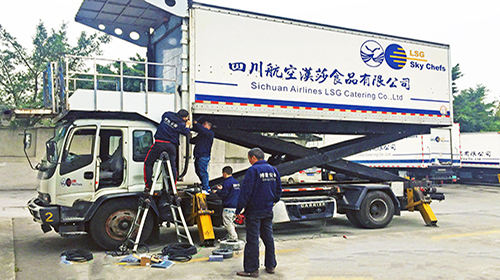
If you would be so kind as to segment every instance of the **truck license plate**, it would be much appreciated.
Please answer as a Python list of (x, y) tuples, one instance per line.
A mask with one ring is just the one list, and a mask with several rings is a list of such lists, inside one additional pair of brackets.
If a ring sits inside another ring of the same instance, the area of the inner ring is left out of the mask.
[(309, 202), (311, 203), (306, 203), (300, 204), (300, 207), (303, 208), (321, 207), (327, 206), (325, 202)]

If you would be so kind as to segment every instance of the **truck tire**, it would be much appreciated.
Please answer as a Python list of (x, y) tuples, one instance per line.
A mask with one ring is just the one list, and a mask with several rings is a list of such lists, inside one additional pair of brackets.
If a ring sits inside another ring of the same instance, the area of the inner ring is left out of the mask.
[(347, 210), (346, 213), (346, 215), (348, 219), (351, 223), (352, 224), (357, 227), (362, 228), (362, 224), (360, 223), (356, 214), (359, 211), (351, 210)]
[(360, 225), (353, 224), (360, 227), (369, 229), (382, 228), (386, 227), (392, 220), (394, 213), (394, 204), (390, 197), (385, 192), (381, 191), (372, 191), (367, 194), (361, 204), (359, 211), (355, 211), (355, 215)]
[[(123, 243), (134, 220), (137, 212), (138, 204), (132, 200), (112, 200), (105, 203), (101, 206), (99, 208), (92, 218), (89, 225), (90, 233), (94, 241), (102, 248), (108, 250), (113, 250)], [(154, 219), (149, 211), (143, 230), (141, 237), (141, 242), (148, 239), (153, 230), (154, 224)], [(136, 233), (132, 236), (135, 237)]]

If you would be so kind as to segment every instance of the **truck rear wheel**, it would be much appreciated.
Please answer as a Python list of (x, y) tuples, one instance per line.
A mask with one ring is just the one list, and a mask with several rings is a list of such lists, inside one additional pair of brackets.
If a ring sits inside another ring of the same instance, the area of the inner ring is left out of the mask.
[(386, 227), (392, 220), (394, 213), (394, 204), (390, 197), (385, 192), (381, 191), (372, 191), (367, 194), (364, 199), (360, 206), (360, 210), (355, 212), (355, 216), (359, 225), (354, 222), (350, 219), (349, 220), (356, 226), (369, 229), (382, 228)]
[[(134, 220), (136, 215), (138, 206), (137, 203), (132, 200), (113, 200), (103, 204), (99, 208), (90, 221), (90, 233), (94, 241), (102, 248), (108, 250), (113, 250), (123, 243)], [(154, 223), (154, 218), (148, 212), (148, 214), (141, 237), (141, 241), (147, 240), (153, 231)], [(135, 237), (136, 233), (132, 235)]]

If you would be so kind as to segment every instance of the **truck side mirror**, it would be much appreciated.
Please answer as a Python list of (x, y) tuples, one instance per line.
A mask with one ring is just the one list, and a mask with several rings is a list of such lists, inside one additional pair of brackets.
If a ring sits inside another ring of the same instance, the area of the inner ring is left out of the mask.
[(25, 133), (24, 136), (24, 140), (23, 138), (24, 144), (24, 148), (25, 150), (30, 148), (31, 146), (32, 141), (32, 137), (31, 133)]

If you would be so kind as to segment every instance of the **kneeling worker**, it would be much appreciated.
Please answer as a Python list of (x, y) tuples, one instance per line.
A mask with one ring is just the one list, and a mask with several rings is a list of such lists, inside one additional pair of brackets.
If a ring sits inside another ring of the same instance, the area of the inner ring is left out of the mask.
[(225, 180), (222, 185), (218, 185), (217, 190), (213, 190), (223, 199), (223, 223), (224, 227), (227, 231), (227, 235), (222, 240), (236, 241), (238, 237), (235, 229), (234, 222), (236, 216), (235, 213), (236, 208), (240, 191), (240, 185), (238, 181), (232, 176), (233, 170), (231, 166), (226, 166), (222, 169), (222, 173)]

